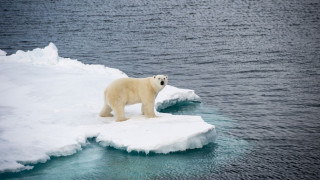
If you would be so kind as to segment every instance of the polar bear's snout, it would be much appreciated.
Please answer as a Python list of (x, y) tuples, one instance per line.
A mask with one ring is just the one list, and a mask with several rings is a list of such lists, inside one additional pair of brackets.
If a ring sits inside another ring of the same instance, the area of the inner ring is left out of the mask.
[(161, 88), (161, 89), (165, 87), (163, 86), (166, 86), (168, 81), (168, 76), (160, 75), (157, 75), (153, 76), (153, 77), (156, 82)]

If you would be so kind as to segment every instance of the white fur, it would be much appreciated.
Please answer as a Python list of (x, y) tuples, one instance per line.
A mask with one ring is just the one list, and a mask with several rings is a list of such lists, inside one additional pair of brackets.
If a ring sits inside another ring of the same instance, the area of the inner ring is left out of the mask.
[(127, 120), (124, 110), (125, 105), (129, 105), (138, 103), (142, 103), (141, 111), (146, 117), (150, 118), (155, 117), (154, 109), (154, 105), (155, 99), (158, 93), (167, 85), (168, 81), (168, 77), (163, 75), (156, 75), (156, 76), (145, 78), (124, 78), (118, 79), (112, 82), (106, 89), (104, 93), (104, 106), (100, 113), (100, 116), (105, 117), (112, 117), (111, 111), (114, 111), (115, 116), (116, 114), (117, 121), (123, 121)]

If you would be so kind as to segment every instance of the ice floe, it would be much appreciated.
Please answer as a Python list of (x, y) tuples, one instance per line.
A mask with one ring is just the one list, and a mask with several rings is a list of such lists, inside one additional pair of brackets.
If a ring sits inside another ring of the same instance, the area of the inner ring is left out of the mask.
[[(160, 153), (167, 153), (202, 147), (215, 140), (216, 136), (215, 126), (207, 123), (199, 116), (174, 115), (156, 112), (157, 118), (147, 119), (140, 114), (140, 104), (126, 107), (126, 115), (130, 120), (123, 122), (115, 122), (113, 118), (104, 118), (97, 116), (103, 104), (103, 92), (105, 88), (112, 80), (128, 76), (119, 70), (98, 65), (87, 65), (72, 59), (59, 57), (57, 47), (51, 42), (47, 47), (25, 52), (21, 51), (7, 57), (5, 51), (0, 51), (0, 172), (13, 171), (19, 171), (32, 168), (32, 164), (49, 160), (51, 156), (65, 156), (73, 154), (82, 149), (86, 144), (88, 138), (94, 137), (102, 146), (110, 146), (128, 151), (142, 152), (147, 154), (151, 152)], [(181, 89), (168, 85), (158, 96), (156, 100), (156, 108), (159, 110), (183, 101), (199, 101), (200, 99), (193, 90)]]

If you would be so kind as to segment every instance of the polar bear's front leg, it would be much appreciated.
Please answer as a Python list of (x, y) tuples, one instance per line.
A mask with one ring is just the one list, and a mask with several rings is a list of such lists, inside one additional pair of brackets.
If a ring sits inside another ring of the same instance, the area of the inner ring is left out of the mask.
[(148, 118), (152, 118), (156, 117), (155, 113), (154, 112), (154, 103), (146, 103), (142, 105), (143, 109), (143, 111), (144, 115)]

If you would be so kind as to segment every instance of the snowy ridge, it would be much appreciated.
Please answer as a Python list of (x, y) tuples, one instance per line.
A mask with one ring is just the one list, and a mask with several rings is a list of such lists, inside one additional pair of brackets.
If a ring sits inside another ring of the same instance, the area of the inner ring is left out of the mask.
[(200, 102), (200, 97), (193, 91), (195, 90), (183, 89), (178, 88), (168, 85), (167, 85), (157, 97), (155, 107), (158, 111), (160, 111), (166, 108), (182, 102), (190, 101), (193, 102)]
[[(0, 173), (9, 171), (14, 172), (33, 168), (32, 164), (49, 160), (51, 156), (65, 156), (73, 154), (82, 149), (86, 144), (88, 138), (96, 137), (96, 141), (105, 146), (112, 146), (129, 152), (134, 151), (146, 153), (152, 152), (159, 153), (167, 153), (202, 147), (215, 140), (216, 134), (214, 125), (205, 122), (198, 116), (182, 116), (160, 113), (156, 113), (157, 118), (147, 119), (141, 115), (139, 104), (126, 107), (126, 116), (131, 119), (122, 123), (115, 122), (113, 118), (102, 118), (98, 116), (103, 104), (103, 91), (110, 82), (118, 78), (127, 77), (127, 75), (119, 70), (98, 65), (87, 65), (72, 59), (59, 57), (57, 47), (51, 42), (47, 47), (26, 52), (20, 51), (7, 57), (5, 51), (0, 51)], [(181, 101), (200, 100), (194, 91), (176, 88), (168, 85), (164, 90), (160, 92), (156, 101), (156, 107), (160, 109)]]
[(22, 62), (31, 64), (36, 65), (48, 65), (52, 67), (58, 67), (62, 68), (73, 69), (84, 70), (88, 72), (105, 74), (112, 75), (110, 76), (116, 75), (116, 76), (112, 78), (119, 78), (119, 74), (121, 78), (122, 77), (127, 77), (127, 75), (121, 71), (117, 69), (111, 68), (106, 67), (102, 65), (88, 65), (84, 64), (79, 61), (68, 58), (63, 58), (58, 56), (58, 50), (56, 46), (52, 43), (49, 44), (49, 45), (42, 49), (41, 48), (37, 48), (31, 51), (23, 52), (25, 51), (18, 50), (16, 53), (9, 56), (6, 56), (6, 52), (0, 50), (0, 55), (4, 56), (6, 57), (0, 57), (0, 60), (6, 60), (11, 62), (13, 61), (18, 62)]
[(6, 56), (7, 53), (4, 51), (3, 52), (0, 48), (0, 56)]

